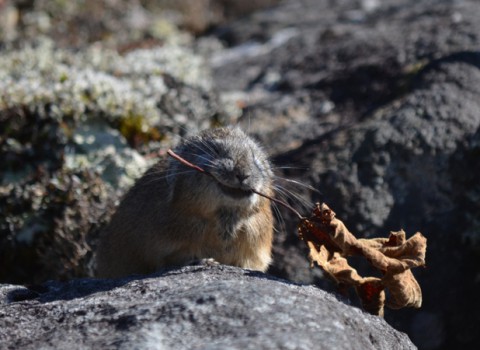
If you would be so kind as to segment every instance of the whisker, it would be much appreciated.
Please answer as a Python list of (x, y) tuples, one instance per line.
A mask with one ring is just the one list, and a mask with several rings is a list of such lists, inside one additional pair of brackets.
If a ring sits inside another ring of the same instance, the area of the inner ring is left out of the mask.
[[(297, 215), (299, 219), (304, 219), (304, 217), (295, 209), (287, 203), (279, 199), (273, 198), (273, 197), (261, 192), (256, 190), (252, 188), (250, 191), (277, 203), (287, 208)], [(198, 171), (207, 175), (212, 176), (212, 174), (206, 171), (200, 167), (187, 161), (180, 156), (176, 154), (173, 150), (169, 149), (167, 152), (168, 155), (177, 160), (185, 165), (190, 167)]]
[(274, 202), (283, 206), (291, 211), (296, 214), (299, 219), (303, 219), (304, 217), (294, 208), (286, 202), (281, 200), (265, 194), (255, 190), (256, 189), (251, 189), (251, 191), (270, 200), (270, 201)]
[[(191, 155), (198, 158), (203, 160), (207, 162), (208, 164), (212, 164), (213, 162), (213, 160), (208, 158), (205, 156), (197, 153), (189, 152), (182, 151), (182, 154), (187, 155)], [(202, 151), (203, 153), (207, 153), (208, 152)]]
[[(149, 180), (151, 181), (139, 183), (141, 187), (149, 185), (153, 184), (151, 183), (159, 182), (169, 177), (192, 173), (196, 171), (193, 170), (189, 170), (180, 172), (173, 173), (169, 173), (165, 172), (165, 171), (161, 173), (159, 172), (155, 174), (147, 173), (149, 174), (145, 174), (144, 179), (147, 177), (150, 177), (151, 174), (153, 176), (153, 178)], [(160, 175), (163, 173), (165, 175)]]
[(216, 153), (212, 146), (208, 144), (205, 140), (199, 140), (201, 141), (201, 145), (206, 148), (199, 147), (201, 146), (199, 145), (194, 144), (194, 146), (202, 152), (209, 155), (213, 157), (215, 154)]
[(321, 195), (323, 195), (323, 193), (317, 189), (310, 185), (306, 184), (303, 183), (296, 180), (284, 178), (276, 175), (274, 175), (274, 178), (278, 180), (286, 181), (286, 182), (290, 183), (303, 187), (307, 189), (315, 192)]
[(274, 188), (275, 192), (284, 198), (297, 201), (302, 207), (303, 209), (308, 210), (311, 208), (311, 203), (299, 195), (295, 193), (277, 185), (274, 185)]
[(273, 170), (284, 169), (301, 170), (308, 170), (311, 168), (307, 167), (303, 167), (287, 166), (276, 166), (272, 167)]
[(282, 231), (286, 232), (286, 224), (284, 219), (279, 208), (278, 204), (274, 202), (272, 202), (272, 206), (277, 223), (278, 221), (279, 228), (278, 228), (274, 226), (274, 230), (277, 232), (281, 232)]

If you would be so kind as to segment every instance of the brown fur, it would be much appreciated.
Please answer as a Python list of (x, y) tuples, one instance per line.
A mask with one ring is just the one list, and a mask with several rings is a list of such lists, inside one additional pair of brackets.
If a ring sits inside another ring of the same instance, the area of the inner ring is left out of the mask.
[[(221, 263), (257, 270), (265, 271), (270, 263), (273, 231), (273, 219), (269, 200), (259, 196), (253, 201), (249, 199), (234, 200), (219, 192), (215, 179), (200, 173), (186, 169), (173, 159), (161, 159), (158, 164), (148, 171), (134, 186), (125, 197), (103, 233), (97, 254), (97, 276), (102, 277), (119, 277), (137, 273), (140, 274), (153, 272), (163, 267), (184, 264), (196, 259), (212, 258)], [(242, 156), (256, 153), (255, 160), (260, 170), (258, 177), (262, 176), (262, 191), (269, 195), (273, 195), (270, 166), (259, 146), (237, 129), (218, 129), (207, 131), (201, 134), (201, 140), (186, 141), (177, 149), (187, 157), (193, 153), (200, 153), (197, 145), (205, 140), (220, 139), (222, 147), (226, 148), (237, 166), (233, 173), (251, 173), (252, 161)], [(204, 158), (202, 153), (202, 158), (190, 159), (194, 162)]]

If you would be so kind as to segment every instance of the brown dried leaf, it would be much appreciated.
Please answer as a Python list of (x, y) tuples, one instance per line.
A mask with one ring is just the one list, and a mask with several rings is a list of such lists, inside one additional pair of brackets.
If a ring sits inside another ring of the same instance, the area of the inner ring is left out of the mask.
[(384, 313), (385, 297), (385, 287), (383, 284), (381, 279), (374, 277), (366, 277), (361, 284), (355, 287), (356, 292), (360, 299), (362, 304), (363, 309), (368, 312), (383, 317)]
[[(405, 307), (420, 307), (422, 302), (421, 288), (411, 272), (411, 268), (425, 265), (426, 238), (418, 232), (407, 241), (405, 231), (391, 232), (389, 238), (357, 239), (346, 227), (343, 222), (335, 218), (335, 213), (325, 204), (317, 204), (309, 218), (302, 219), (298, 227), (300, 238), (305, 241), (309, 249), (309, 258), (312, 268), (314, 262), (338, 284), (354, 287), (360, 299), (365, 310), (378, 315), (383, 315), (383, 307), (385, 303), (385, 287), (390, 291), (390, 297), (387, 302), (387, 306), (395, 309)], [(383, 278), (371, 277), (362, 277), (348, 263), (347, 257), (352, 255), (359, 255), (364, 257), (376, 268), (382, 272)]]

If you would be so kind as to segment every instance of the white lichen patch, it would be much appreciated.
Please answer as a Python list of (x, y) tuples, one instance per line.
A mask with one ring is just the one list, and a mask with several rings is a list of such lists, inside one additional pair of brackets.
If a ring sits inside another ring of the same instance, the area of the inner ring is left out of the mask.
[(181, 83), (206, 90), (210, 88), (211, 79), (202, 59), (186, 47), (169, 43), (150, 49), (138, 49), (122, 55), (115, 51), (93, 45), (82, 51), (75, 52), (71, 50), (57, 48), (52, 40), (44, 39), (33, 45), (27, 45), (19, 50), (6, 50), (0, 57), (0, 110), (24, 108), (30, 113), (55, 119), (64, 124), (72, 146), (65, 151), (65, 166), (69, 169), (93, 168), (100, 172), (105, 181), (122, 188), (130, 186), (151, 164), (127, 144), (123, 135), (114, 126), (122, 125), (122, 120), (135, 120), (138, 124), (138, 132), (148, 133), (151, 128), (160, 125), (177, 125), (177, 116), (163, 112), (158, 104), (166, 94), (173, 95), (163, 80), (166, 74)]
[(101, 174), (103, 180), (107, 182), (115, 188), (120, 189), (126, 189), (133, 185), (134, 181), (142, 175), (156, 160), (153, 158), (148, 159), (139, 154), (137, 151), (129, 147), (121, 134), (116, 130), (108, 126), (105, 122), (98, 120), (98, 121), (80, 125), (74, 132), (74, 138), (75, 147), (68, 149), (65, 155), (65, 168), (72, 170), (86, 168), (93, 168)]
[(162, 76), (167, 74), (189, 85), (208, 88), (210, 80), (201, 58), (193, 54), (188, 48), (169, 44), (154, 49), (133, 51), (123, 56), (114, 51), (93, 46), (82, 52), (73, 52), (68, 50), (55, 48), (54, 43), (46, 39), (35, 46), (27, 46), (23, 49), (4, 52), (0, 57), (0, 110), (17, 106), (27, 106), (32, 111), (54, 115), (60, 118), (67, 116), (81, 119), (99, 115), (112, 119), (133, 115), (140, 115), (153, 124), (159, 122), (163, 114), (157, 107), (158, 100), (168, 91)]

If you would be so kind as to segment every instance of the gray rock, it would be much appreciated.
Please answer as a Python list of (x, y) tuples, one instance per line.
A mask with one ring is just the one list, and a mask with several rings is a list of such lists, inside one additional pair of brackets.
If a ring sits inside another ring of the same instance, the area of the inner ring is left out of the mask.
[[(9, 167), (2, 167), (0, 193), (0, 281), (11, 283), (40, 283), (50, 278), (61, 279), (86, 276), (96, 233), (120, 195), (95, 173), (64, 168), (73, 151), (82, 151), (70, 133), (79, 131), (76, 120), (72, 126), (71, 115), (104, 119), (112, 129), (120, 116), (100, 99), (68, 98), (86, 66), (91, 67), (93, 88), (101, 81), (112, 84), (108, 91), (115, 93), (125, 79), (129, 94), (105, 94), (116, 106), (132, 100), (135, 113), (155, 117), (144, 119), (168, 137), (135, 150), (148, 157), (173, 143), (176, 133), (193, 132), (207, 125), (226, 121), (220, 101), (229, 101), (227, 110), (236, 117), (243, 110), (240, 123), (262, 141), (273, 156), (279, 175), (316, 187), (321, 195), (300, 187), (290, 187), (290, 202), (305, 214), (316, 200), (325, 200), (358, 236), (384, 236), (391, 230), (405, 229), (409, 235), (418, 230), (428, 237), (427, 269), (414, 271), (424, 291), (423, 309), (387, 312), (386, 320), (395, 327), (408, 333), (415, 344), (424, 349), (455, 348), (477, 348), (480, 334), (480, 269), (480, 187), (478, 179), (480, 172), (480, 54), (480, 8), (477, 0), (374, 0), (290, 0), (219, 28), (209, 44), (205, 42), (215, 82), (189, 46), (177, 52), (173, 46), (183, 43), (181, 35), (158, 48), (161, 37), (136, 20), (137, 30), (118, 30), (129, 25), (118, 13), (134, 13), (112, 1), (117, 11), (91, 11), (91, 7), (73, 15), (85, 19), (84, 30), (62, 24), (62, 8), (53, 13), (51, 31), (44, 32), (61, 46), (51, 50), (5, 47), (2, 63), (7, 66), (16, 65), (16, 70), (4, 69), (5, 92), (12, 98), (11, 109), (0, 110), (0, 152)], [(296, 235), (296, 218), (279, 208), (284, 221), (279, 220), (274, 260), (270, 273), (294, 281), (330, 286), (318, 269), (308, 270), (305, 247)], [(50, 12), (36, 7), (30, 16), (24, 8), (25, 31), (37, 36), (36, 24)], [(110, 44), (93, 45), (94, 52), (109, 53), (101, 61), (85, 59), (89, 44), (102, 37), (111, 38)], [(157, 42), (128, 42), (139, 33), (156, 38)], [(153, 60), (162, 49), (174, 55), (166, 62)], [(34, 97), (48, 100), (38, 108), (27, 98)], [(60, 48), (73, 42), (84, 49), (73, 51)], [(27, 72), (38, 84), (17, 78)], [(99, 31), (98, 23), (106, 23), (104, 13), (109, 13), (104, 31)], [(120, 53), (103, 50), (115, 43)], [(98, 13), (91, 22), (82, 13)], [(158, 63), (162, 69), (152, 76), (151, 71)], [(221, 50), (218, 37), (228, 46)], [(65, 36), (65, 27), (76, 29)], [(34, 293), (25, 289), (23, 299)], [(148, 23), (156, 20), (145, 12)], [(39, 72), (49, 73), (38, 81)], [(211, 86), (222, 94), (219, 100)], [(170, 62), (164, 74), (162, 64)], [(69, 69), (66, 76), (59, 69)]]
[(79, 279), (65, 283), (51, 282), (32, 288), (3, 284), (0, 288), (0, 340), (3, 348), (41, 349), (76, 349), (85, 348), (108, 349), (321, 349), (416, 349), (406, 335), (395, 330), (382, 319), (365, 313), (336, 299), (333, 295), (312, 286), (301, 286), (260, 273), (226, 266), (205, 267), (201, 266), (190, 266), (180, 269), (161, 272), (156, 275), (112, 280)]
[[(386, 236), (388, 232), (403, 228), (410, 234), (420, 231), (428, 238), (427, 269), (414, 271), (423, 289), (424, 302), (421, 310), (404, 310), (387, 313), (385, 318), (397, 328), (407, 332), (415, 344), (424, 349), (455, 348), (476, 348), (479, 342), (480, 326), (480, 304), (477, 299), (480, 292), (480, 189), (478, 179), (480, 172), (480, 56), (478, 50), (480, 46), (480, 8), (477, 1), (385, 0), (367, 9), (366, 2), (353, 0), (335, 1), (300, 0), (283, 2), (274, 8), (228, 25), (216, 33), (231, 46), (225, 51), (213, 54), (225, 58), (230, 50), (239, 53), (234, 63), (219, 59), (214, 60), (213, 70), (216, 83), (225, 91), (243, 91), (245, 104), (244, 125), (255, 133), (271, 151), (280, 177), (287, 177), (315, 187), (321, 195), (300, 187), (289, 186), (291, 204), (306, 213), (316, 200), (326, 201), (357, 236)], [(282, 217), (275, 247), (274, 265), (269, 272), (291, 280), (327, 285), (319, 272), (307, 272), (305, 265), (306, 249), (296, 236), (296, 218), (280, 208)], [(294, 33), (278, 46), (272, 46), (275, 36), (286, 32)], [(281, 186), (289, 185), (279, 180)]]

